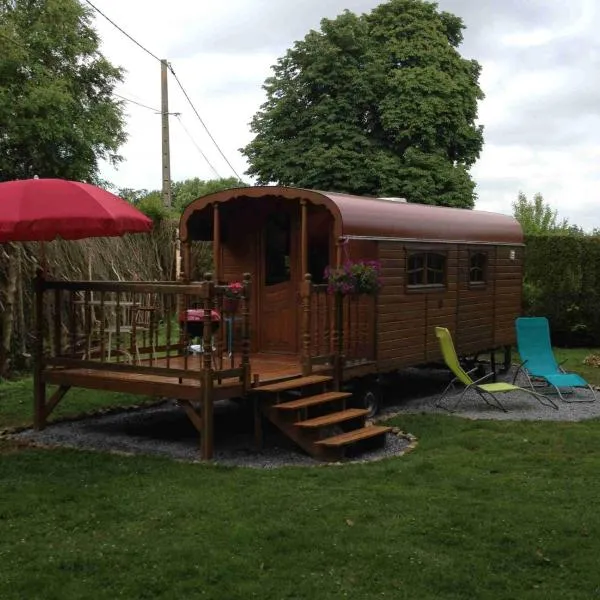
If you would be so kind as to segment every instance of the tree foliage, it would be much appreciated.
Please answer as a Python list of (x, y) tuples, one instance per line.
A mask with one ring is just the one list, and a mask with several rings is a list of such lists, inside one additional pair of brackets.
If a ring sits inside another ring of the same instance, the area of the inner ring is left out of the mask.
[(125, 140), (122, 104), (112, 96), (114, 85), (122, 79), (122, 71), (110, 63), (99, 51), (99, 38), (91, 23), (91, 11), (76, 0), (0, 0), (0, 144), (0, 181), (40, 176), (99, 182), (99, 160), (105, 159), (113, 163), (120, 161), (117, 150)]
[(582, 230), (574, 225), (570, 225), (567, 219), (559, 220), (557, 210), (552, 208), (549, 204), (544, 201), (543, 196), (539, 193), (535, 194), (532, 200), (528, 200), (526, 196), (523, 192), (519, 192), (517, 200), (513, 204), (513, 215), (519, 222), (525, 234), (543, 234), (547, 233), (576, 234), (583, 234)]
[(247, 173), (257, 177), (260, 184), (270, 182), (365, 195), (402, 196), (413, 202), (473, 208), (475, 198), (474, 184), (468, 171), (479, 156), (483, 143), (483, 128), (476, 125), (477, 102), (484, 97), (478, 83), (481, 66), (475, 61), (462, 58), (457, 49), (462, 41), (463, 22), (458, 16), (436, 10), (438, 5), (418, 0), (391, 0), (360, 16), (347, 10), (335, 19), (322, 19), (320, 31), (311, 31), (280, 58), (264, 85), (268, 98), (252, 119), (251, 127), (256, 136), (242, 151), (251, 165)]
[(207, 180), (203, 180), (198, 177), (171, 183), (172, 207), (170, 211), (163, 205), (161, 191), (155, 190), (124, 188), (120, 189), (118, 193), (122, 198), (126, 199), (155, 221), (160, 221), (168, 217), (178, 218), (188, 204), (198, 198), (208, 194), (235, 187), (247, 187), (248, 184), (238, 181), (235, 177)]

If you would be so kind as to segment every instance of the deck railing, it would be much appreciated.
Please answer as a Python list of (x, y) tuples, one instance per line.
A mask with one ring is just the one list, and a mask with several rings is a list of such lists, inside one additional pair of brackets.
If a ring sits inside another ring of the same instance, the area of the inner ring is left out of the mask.
[[(228, 285), (216, 285), (209, 274), (201, 282), (180, 282), (63, 281), (46, 279), (40, 270), (35, 281), (36, 340), (34, 370), (34, 425), (37, 430), (43, 428), (47, 418), (68, 390), (76, 374), (93, 374), (106, 383), (118, 373), (143, 382), (151, 379), (159, 388), (165, 381), (172, 385), (186, 384), (198, 389), (197, 397), (179, 401), (201, 435), (202, 458), (211, 458), (213, 451), (213, 392), (215, 383), (234, 383), (243, 395), (250, 386), (250, 309), (250, 275), (244, 275), (240, 301), (241, 328), (234, 327), (235, 307), (226, 299), (229, 289)], [(46, 400), (46, 382), (51, 375), (61, 375), (61, 383), (50, 399)], [(200, 410), (193, 405), (200, 401)]]
[(241, 327), (234, 327), (234, 317), (225, 299), (227, 285), (215, 285), (209, 274), (203, 281), (186, 283), (171, 282), (75, 281), (48, 280), (40, 273), (36, 279), (36, 368), (41, 371), (47, 368), (75, 368), (179, 378), (179, 384), (186, 380), (204, 380), (207, 372), (217, 381), (236, 378), (248, 386), (250, 381), (249, 362), (249, 275), (244, 278), (240, 302)]
[(327, 285), (313, 284), (311, 276), (307, 273), (302, 288), (303, 310), (303, 372), (307, 374), (312, 372), (313, 365), (330, 365), (334, 370), (375, 359), (375, 297), (367, 295), (352, 295), (330, 294)]

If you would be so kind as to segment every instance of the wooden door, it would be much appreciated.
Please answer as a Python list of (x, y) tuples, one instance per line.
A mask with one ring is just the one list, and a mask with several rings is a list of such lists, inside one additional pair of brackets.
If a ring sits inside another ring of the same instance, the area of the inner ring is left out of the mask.
[(258, 316), (258, 327), (260, 334), (260, 352), (296, 354), (298, 351), (298, 296), (299, 256), (297, 225), (297, 215), (283, 207), (268, 215), (262, 233), (261, 256), (262, 269), (260, 297), (260, 308)]

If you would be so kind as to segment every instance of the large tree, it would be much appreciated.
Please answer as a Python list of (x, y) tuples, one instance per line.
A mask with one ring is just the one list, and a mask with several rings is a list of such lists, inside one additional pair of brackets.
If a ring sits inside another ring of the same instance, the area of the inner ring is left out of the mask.
[(115, 84), (122, 79), (122, 71), (110, 63), (99, 51), (99, 38), (92, 25), (92, 13), (76, 0), (0, 0), (0, 181), (31, 177), (35, 175), (98, 182), (100, 158), (116, 163), (121, 159), (116, 152), (125, 139), (122, 105), (112, 94)]
[(474, 184), (468, 171), (479, 156), (483, 143), (483, 128), (476, 125), (478, 100), (484, 97), (478, 83), (480, 67), (476, 61), (463, 59), (457, 49), (462, 40), (463, 22), (458, 16), (436, 10), (438, 5), (418, 0), (390, 0), (362, 16), (346, 11), (335, 19), (322, 19), (320, 31), (312, 31), (288, 51), (273, 68), (274, 73), (263, 85), (268, 97), (250, 124), (256, 136), (242, 151), (250, 163), (248, 173), (263, 183), (271, 182), (351, 193), (406, 197), (409, 201), (472, 208), (475, 199)]

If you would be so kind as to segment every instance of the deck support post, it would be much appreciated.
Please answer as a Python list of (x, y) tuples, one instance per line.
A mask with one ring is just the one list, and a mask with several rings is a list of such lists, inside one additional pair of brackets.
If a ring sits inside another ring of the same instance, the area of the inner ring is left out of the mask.
[(305, 273), (301, 288), (302, 308), (302, 372), (303, 376), (307, 376), (312, 373), (311, 350), (311, 303), (312, 277), (310, 273)]
[(333, 375), (334, 389), (338, 392), (341, 388), (343, 377), (344, 356), (343, 353), (344, 344), (343, 333), (343, 297), (341, 293), (337, 292), (334, 297), (334, 317), (333, 340)]
[(201, 437), (201, 458), (204, 460), (209, 460), (213, 458), (214, 446), (214, 416), (213, 393), (213, 379), (211, 370), (205, 371), (203, 375), (201, 391), (201, 424), (202, 428)]
[(214, 284), (211, 272), (205, 275), (204, 285), (206, 286), (203, 295), (203, 341), (202, 368), (203, 372), (201, 392), (202, 414), (201, 455), (203, 460), (208, 460), (213, 457), (214, 435), (213, 394), (212, 344), (212, 308), (214, 297)]
[(34, 362), (33, 376), (34, 388), (34, 429), (39, 430), (44, 429), (46, 422), (46, 384), (44, 380), (44, 301), (45, 279), (43, 269), (38, 269), (34, 280), (35, 302), (35, 339)]

